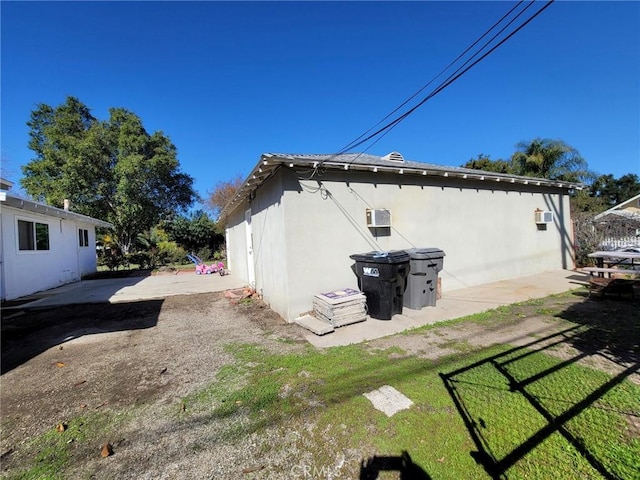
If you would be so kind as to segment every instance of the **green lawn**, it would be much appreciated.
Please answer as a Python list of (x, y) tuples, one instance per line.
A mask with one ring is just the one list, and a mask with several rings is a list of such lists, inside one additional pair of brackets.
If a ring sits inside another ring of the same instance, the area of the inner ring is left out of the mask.
[[(629, 434), (627, 416), (639, 413), (640, 388), (626, 380), (624, 374), (616, 377), (549, 356), (537, 341), (528, 348), (494, 347), (472, 355), (453, 355), (434, 362), (411, 356), (402, 357), (396, 348), (375, 352), (364, 346), (339, 347), (322, 353), (309, 348), (305, 355), (272, 355), (250, 345), (230, 345), (238, 362), (221, 370), (217, 383), (185, 400), (194, 416), (206, 409), (214, 416), (226, 416), (246, 410), (253, 419), (241, 429), (228, 432), (230, 437), (257, 432), (266, 425), (289, 425), (302, 431), (304, 422), (316, 425), (305, 444), (314, 446), (314, 461), (319, 470), (331, 464), (335, 450), (356, 448), (384, 455), (399, 455), (404, 451), (433, 478), (488, 478), (504, 474), (513, 479), (586, 478), (637, 478), (640, 467), (640, 439)], [(362, 394), (384, 385), (391, 385), (414, 401), (414, 406), (389, 418), (375, 409)], [(328, 447), (322, 433), (331, 430), (332, 444)]]
[[(398, 466), (410, 458), (415, 465), (413, 473), (402, 478), (463, 479), (501, 478), (518, 479), (640, 479), (640, 387), (627, 378), (639, 369), (638, 356), (640, 320), (636, 301), (576, 301), (573, 293), (498, 309), (441, 325), (431, 326), (397, 335), (399, 346), (402, 338), (420, 339), (428, 332), (436, 336), (446, 328), (482, 324), (487, 330), (533, 316), (558, 324), (559, 333), (532, 337), (524, 346), (498, 345), (486, 348), (442, 339), (455, 353), (433, 360), (406, 351), (397, 345), (386, 349), (375, 348), (376, 342), (319, 351), (308, 345), (282, 349), (298, 353), (277, 354), (253, 344), (227, 344), (234, 360), (220, 369), (215, 382), (182, 400), (181, 407), (171, 406), (170, 421), (178, 432), (192, 425), (239, 418), (243, 421), (219, 422), (223, 429), (216, 441), (232, 443), (272, 429), (281, 431), (283, 440), (288, 432), (296, 432), (297, 459), (293, 453), (286, 467), (270, 464), (267, 470), (243, 474), (243, 478), (258, 479), (269, 473), (272, 478), (291, 478), (292, 468), (302, 451), (312, 460), (315, 476), (301, 478), (337, 478), (398, 478), (397, 473), (383, 472), (379, 476), (363, 477), (360, 462), (376, 456), (389, 457), (381, 463), (379, 458), (372, 461), (373, 467)], [(98, 416), (88, 423), (83, 417), (69, 420), (69, 430), (61, 435), (53, 430), (31, 441), (30, 451), (35, 452), (33, 467), (9, 478), (64, 478), (69, 466), (70, 441), (96, 444), (98, 438), (109, 438), (109, 432), (126, 428), (137, 412), (130, 410)], [(413, 400), (413, 406), (389, 417), (374, 408), (364, 394), (387, 384)], [(268, 465), (267, 459), (285, 456), (292, 445), (284, 440), (265, 445), (250, 462)], [(578, 363), (585, 358), (597, 358), (619, 367), (611, 374)], [(336, 457), (343, 453), (350, 462), (336, 470)], [(185, 445), (185, 451), (195, 452), (207, 447), (196, 443)], [(76, 462), (82, 462), (81, 452), (75, 452)], [(91, 422), (95, 432), (85, 430)]]

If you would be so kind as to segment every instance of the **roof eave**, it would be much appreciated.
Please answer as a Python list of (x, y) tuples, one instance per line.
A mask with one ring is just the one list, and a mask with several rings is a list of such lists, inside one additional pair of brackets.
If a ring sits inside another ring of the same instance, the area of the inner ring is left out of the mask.
[(51, 206), (30, 200), (18, 197), (2, 192), (0, 200), (8, 206), (30, 212), (63, 219), (68, 219), (85, 223), (104, 228), (113, 228), (113, 224), (81, 214)]
[(224, 219), (233, 209), (240, 202), (247, 198), (280, 167), (323, 168), (346, 171), (352, 170), (379, 173), (394, 173), (402, 175), (438, 176), (458, 179), (524, 185), (554, 187), (569, 190), (581, 190), (585, 188), (584, 184), (529, 177), (519, 176), (468, 169), (440, 167), (434, 168), (426, 164), (424, 168), (413, 166), (406, 166), (400, 161), (398, 165), (353, 163), (336, 160), (323, 160), (311, 158), (303, 158), (292, 155), (287, 155), (266, 153), (260, 156), (260, 160), (238, 190), (230, 202), (224, 207), (219, 216), (219, 220)]

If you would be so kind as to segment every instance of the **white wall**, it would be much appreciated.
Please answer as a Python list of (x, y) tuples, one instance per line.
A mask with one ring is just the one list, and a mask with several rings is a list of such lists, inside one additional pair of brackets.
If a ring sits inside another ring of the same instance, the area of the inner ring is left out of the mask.
[[(95, 229), (92, 225), (77, 223), (72, 220), (60, 219), (3, 206), (0, 217), (2, 241), (2, 263), (3, 275), (2, 296), (7, 300), (27, 295), (81, 279), (81, 275), (96, 271), (95, 242)], [(49, 225), (49, 250), (39, 251), (18, 251), (17, 219), (41, 223)], [(79, 250), (78, 237), (78, 227), (89, 230), (90, 247)]]
[(227, 248), (229, 252), (227, 260), (227, 269), (236, 277), (248, 283), (247, 262), (246, 235), (244, 217), (247, 204), (244, 203), (233, 211), (226, 220), (227, 242)]
[[(444, 270), (440, 274), (443, 290), (451, 290), (573, 266), (568, 196), (559, 189), (519, 186), (520, 191), (506, 183), (472, 182), (463, 180), (353, 172), (338, 174), (331, 172), (320, 178), (325, 189), (314, 193), (287, 188), (284, 194), (287, 234), (287, 263), (293, 267), (289, 269), (289, 320), (310, 309), (313, 295), (323, 291), (357, 285), (357, 280), (351, 269), (353, 262), (348, 255), (376, 250), (391, 250), (415, 247), (437, 247), (445, 251)], [(366, 227), (366, 210), (370, 207), (391, 210), (393, 228), (372, 230)], [(534, 222), (534, 210), (554, 210), (555, 222), (542, 231)], [(299, 183), (293, 174), (289, 173), (288, 187)], [(318, 186), (317, 182), (301, 182), (307, 186)]]
[[(568, 195), (561, 189), (516, 185), (501, 182), (361, 172), (327, 172), (317, 179), (301, 182), (292, 170), (280, 169), (277, 174), (258, 189), (251, 203), (256, 264), (256, 287), (273, 309), (289, 321), (312, 308), (313, 294), (340, 288), (357, 286), (357, 278), (352, 270), (351, 254), (416, 247), (437, 247), (445, 252), (444, 269), (440, 274), (444, 291), (564, 268), (573, 268), (572, 255), (573, 250)], [(233, 268), (246, 268), (246, 243), (243, 223), (246, 204), (235, 210), (230, 230), (234, 263)], [(393, 228), (370, 230), (366, 225), (366, 208), (386, 208), (391, 211)], [(554, 211), (555, 222), (542, 231), (534, 222), (535, 209)]]
[(291, 278), (290, 271), (293, 266), (288, 263), (288, 259), (294, 258), (287, 254), (287, 250), (291, 245), (286, 241), (287, 230), (297, 228), (296, 222), (285, 223), (284, 210), (282, 203), (282, 172), (276, 172), (275, 177), (267, 188), (259, 188), (256, 192), (255, 198), (250, 202), (253, 218), (252, 225), (256, 283), (256, 289), (263, 296), (263, 300), (274, 310), (286, 318), (290, 317), (289, 305), (290, 299), (289, 291)]
[[(78, 252), (80, 275), (82, 276), (97, 272), (96, 236), (95, 229), (93, 225), (78, 223), (76, 225), (76, 244)], [(83, 229), (88, 230), (89, 241), (88, 246), (83, 247), (79, 247), (78, 230)]]

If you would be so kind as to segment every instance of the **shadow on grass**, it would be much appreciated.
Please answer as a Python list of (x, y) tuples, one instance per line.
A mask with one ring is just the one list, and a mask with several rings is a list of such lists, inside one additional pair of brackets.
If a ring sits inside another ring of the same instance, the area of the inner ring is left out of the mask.
[(360, 469), (359, 480), (373, 480), (378, 479), (380, 473), (390, 471), (395, 472), (399, 472), (399, 480), (432, 480), (425, 470), (414, 462), (407, 451), (403, 451), (401, 456), (374, 456), (362, 461)]
[[(560, 434), (587, 463), (603, 477), (609, 479), (624, 478), (616, 465), (616, 459), (609, 457), (587, 432), (591, 425), (579, 425), (589, 422), (584, 418), (576, 419), (588, 408), (608, 409), (622, 415), (637, 416), (638, 412), (627, 413), (618, 409), (604, 398), (629, 377), (640, 370), (639, 330), (640, 326), (640, 311), (637, 301), (604, 299), (595, 301), (586, 299), (555, 315), (576, 324), (570, 328), (481, 360), (440, 376), (478, 450), (470, 453), (492, 478), (506, 478), (507, 471), (553, 435)], [(591, 384), (584, 384), (574, 364), (585, 359), (602, 363), (611, 362), (615, 375)], [(521, 423), (513, 428), (526, 431), (525, 438), (511, 438), (506, 443), (499, 433), (498, 423), (508, 432), (508, 424)], [(559, 361), (529, 358), (543, 352), (558, 356), (558, 350), (562, 352)], [(595, 435), (604, 435), (614, 427), (603, 421)], [(492, 378), (495, 382), (488, 386), (477, 383), (478, 378)], [(520, 403), (520, 410), (510, 411), (503, 406)], [(504, 403), (498, 407), (494, 406), (498, 399)]]
[(156, 326), (164, 299), (112, 304), (108, 303), (83, 304), (55, 307), (44, 309), (25, 310), (24, 314), (8, 319), (3, 319), (1, 326), (1, 375), (19, 366), (48, 349), (73, 339), (92, 334), (150, 328)]

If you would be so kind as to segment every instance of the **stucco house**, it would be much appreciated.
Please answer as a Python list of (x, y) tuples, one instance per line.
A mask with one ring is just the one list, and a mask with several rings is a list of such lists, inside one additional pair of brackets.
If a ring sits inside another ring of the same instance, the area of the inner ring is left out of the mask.
[(8, 192), (12, 184), (2, 178), (0, 186), (0, 291), (2, 300), (9, 300), (79, 280), (84, 275), (95, 272), (97, 268), (95, 227), (112, 228), (110, 223), (73, 212), (67, 209), (62, 209), (18, 197)]
[(573, 248), (568, 193), (581, 185), (409, 161), (395, 151), (383, 157), (362, 154), (322, 155), (264, 154), (235, 196), (221, 213), (220, 219), (225, 222), (228, 266), (233, 273), (255, 287), (272, 309), (289, 321), (312, 309), (312, 299), (315, 294), (346, 287), (357, 288), (357, 278), (352, 270), (351, 254), (418, 247), (442, 249), (445, 253), (444, 268), (440, 275), (442, 290), (446, 291), (563, 268), (573, 268)]
[(594, 217), (594, 223), (598, 229), (604, 233), (604, 238), (599, 246), (601, 249), (612, 250), (617, 248), (630, 247), (640, 247), (640, 194), (639, 194), (599, 214)]

